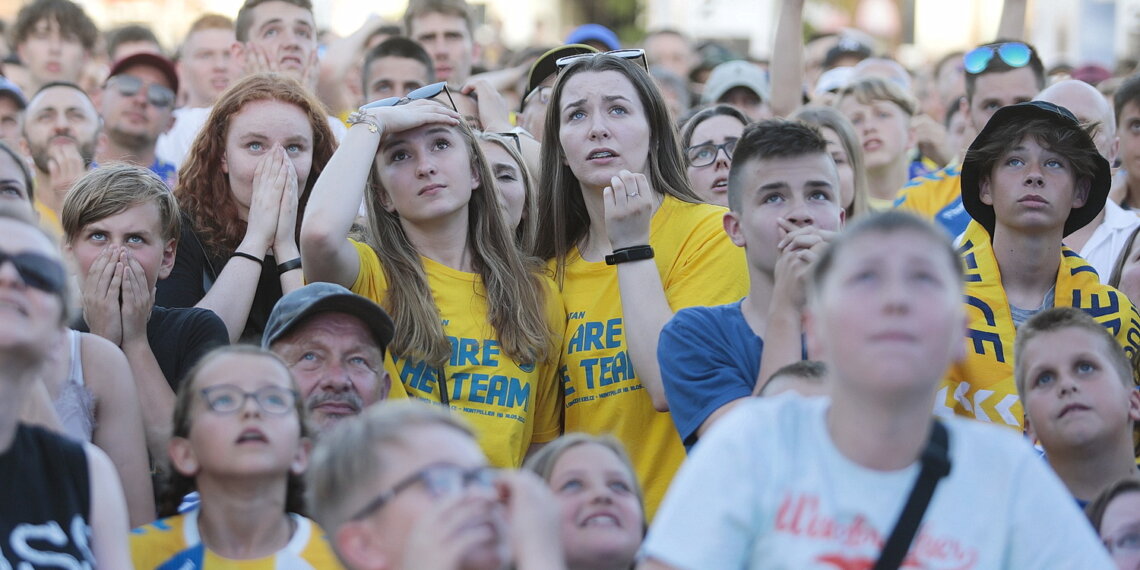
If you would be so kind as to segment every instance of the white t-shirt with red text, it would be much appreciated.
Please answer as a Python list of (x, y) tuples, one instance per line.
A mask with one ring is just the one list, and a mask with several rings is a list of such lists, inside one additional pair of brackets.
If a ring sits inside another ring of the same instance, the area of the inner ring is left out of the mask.
[[(738, 406), (699, 441), (674, 480), (640, 553), (683, 569), (783, 568), (792, 569), (871, 569), (919, 474), (919, 461), (899, 471), (873, 471), (850, 461), (838, 451), (825, 429), (826, 399), (787, 394), (776, 398), (751, 400)], [(1109, 569), (1115, 566), (1067, 490), (1025, 441), (1005, 428), (959, 418), (944, 419), (950, 438), (951, 474), (940, 481), (902, 567), (931, 569), (1052, 568)]]

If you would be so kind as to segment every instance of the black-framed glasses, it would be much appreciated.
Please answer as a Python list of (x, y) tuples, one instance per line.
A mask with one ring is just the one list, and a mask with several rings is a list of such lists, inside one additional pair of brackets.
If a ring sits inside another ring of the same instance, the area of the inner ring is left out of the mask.
[(577, 54), (563, 57), (556, 60), (556, 68), (560, 71), (567, 66), (575, 62), (593, 58), (604, 55), (612, 56), (628, 60), (636, 60), (648, 73), (648, 63), (643, 49), (623, 49), (605, 52)]
[(414, 100), (425, 99), (433, 99), (442, 93), (446, 95), (452, 109), (458, 111), (447, 86), (446, 81), (424, 86), (414, 90), (402, 97), (389, 97), (368, 103), (360, 107), (358, 111), (362, 112), (368, 109), (383, 107), (400, 105)]
[(1006, 64), (1012, 68), (1020, 68), (1028, 64), (1031, 58), (1032, 50), (1028, 45), (1020, 42), (1007, 42), (990, 46), (982, 46), (969, 51), (963, 58), (964, 70), (971, 74), (979, 74), (987, 69), (995, 54)]
[(518, 133), (514, 132), (494, 132), (490, 134), (505, 138), (512, 140), (517, 151), (520, 153), (522, 152), (521, 147), (521, 142)]
[(62, 264), (58, 261), (42, 254), (31, 252), (25, 252), (13, 254), (0, 250), (0, 267), (6, 262), (11, 262), (25, 285), (47, 293), (62, 295), (66, 288), (66, 272)]
[(202, 389), (201, 391), (208, 408), (212, 411), (219, 414), (232, 414), (243, 408), (247, 399), (252, 398), (266, 414), (283, 415), (294, 409), (299, 394), (293, 390), (277, 386), (265, 386), (253, 392), (247, 392), (234, 385), (223, 384)]
[(125, 97), (132, 97), (145, 88), (147, 102), (157, 108), (164, 109), (173, 106), (176, 96), (172, 90), (162, 85), (154, 84), (145, 85), (142, 79), (129, 75), (116, 75), (108, 80), (108, 86), (114, 87), (119, 94)]
[(738, 139), (730, 139), (721, 144), (715, 144), (711, 142), (690, 146), (685, 149), (685, 156), (690, 165), (696, 167), (700, 167), (709, 165), (715, 162), (719, 152), (723, 150), (728, 159), (732, 160), (733, 155)]
[(428, 466), (410, 475), (398, 482), (390, 489), (378, 495), (349, 519), (359, 520), (367, 517), (376, 512), (393, 499), (400, 493), (418, 483), (422, 483), (431, 496), (437, 499), (441, 497), (457, 493), (473, 485), (486, 489), (492, 487), (497, 475), (496, 470), (486, 466), (482, 466), (469, 469), (447, 463), (436, 463)]

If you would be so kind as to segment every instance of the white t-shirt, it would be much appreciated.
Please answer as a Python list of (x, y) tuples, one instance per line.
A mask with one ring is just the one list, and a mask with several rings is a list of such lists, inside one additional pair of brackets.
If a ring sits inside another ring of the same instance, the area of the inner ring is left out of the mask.
[[(837, 450), (824, 425), (828, 400), (788, 394), (776, 398), (751, 400), (738, 406), (699, 441), (673, 481), (640, 553), (683, 569), (785, 568), (790, 569), (872, 568), (919, 474), (919, 462), (895, 472), (873, 471), (850, 461)], [(949, 431), (951, 474), (940, 481), (903, 566), (932, 569), (1050, 568), (1111, 569), (1114, 565), (1068, 492), (1025, 441), (1006, 429), (957, 418), (943, 419)]]

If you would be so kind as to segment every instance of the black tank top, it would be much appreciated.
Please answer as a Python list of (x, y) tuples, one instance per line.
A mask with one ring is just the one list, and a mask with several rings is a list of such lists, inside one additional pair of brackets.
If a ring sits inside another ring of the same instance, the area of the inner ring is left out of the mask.
[(91, 530), (89, 525), (90, 487), (86, 455), (81, 444), (41, 428), (20, 424), (11, 447), (0, 455), (0, 559), (0, 567), (18, 567), (22, 561), (34, 567), (91, 568), (96, 564), (91, 549)]

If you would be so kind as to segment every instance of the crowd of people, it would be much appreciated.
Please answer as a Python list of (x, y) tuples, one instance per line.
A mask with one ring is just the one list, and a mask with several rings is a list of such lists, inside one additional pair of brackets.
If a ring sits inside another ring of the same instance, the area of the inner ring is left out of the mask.
[(771, 61), (752, 61), (670, 29), (653, 30), (633, 48), (598, 23), (579, 26), (558, 46), (531, 46), (489, 62), (481, 58), (466, 0), (411, 0), (402, 23), (370, 18), (346, 38), (319, 31), (310, 0), (245, 0), (235, 18), (202, 15), (170, 53), (142, 23), (101, 31), (72, 0), (30, 0), (5, 30), (10, 47), (0, 82), (0, 567), (386, 569), (875, 568), (1140, 568), (1140, 246), (1140, 73), (1089, 67), (1048, 69), (1024, 36), (1022, 2), (1009, 0), (1000, 38), (908, 70), (857, 29), (803, 37), (804, 0), (782, 2)]

